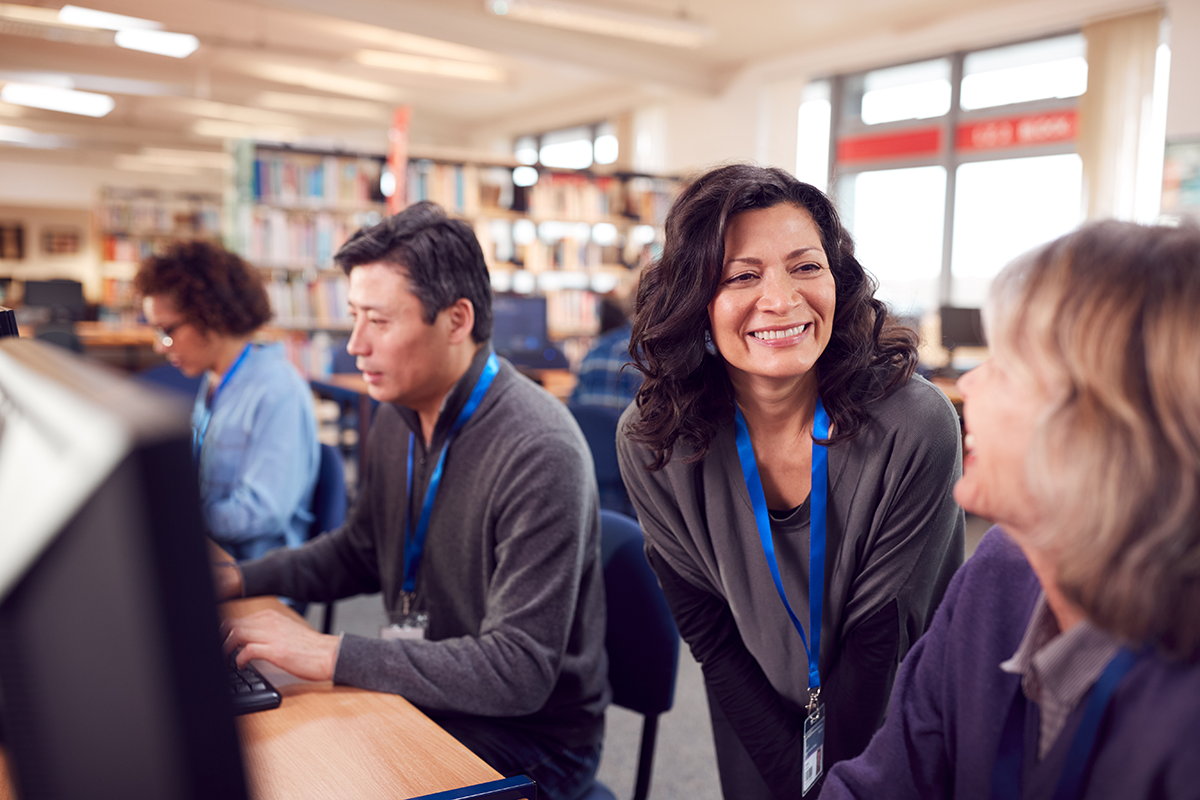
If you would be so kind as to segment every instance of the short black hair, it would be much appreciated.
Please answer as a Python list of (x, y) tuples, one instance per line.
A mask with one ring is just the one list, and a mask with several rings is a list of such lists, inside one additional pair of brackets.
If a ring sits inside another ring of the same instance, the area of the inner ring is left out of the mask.
[(491, 337), (493, 324), (492, 295), (490, 280), (482, 250), (472, 228), (465, 221), (449, 218), (441, 207), (431, 201), (421, 201), (371, 227), (360, 229), (340, 248), (334, 259), (348, 276), (355, 266), (380, 263), (399, 268), (407, 276), (412, 291), (422, 303), (426, 324), (432, 324), (439, 312), (451, 306), (460, 298), (467, 298), (474, 307), (473, 341), (480, 344)]
[(133, 281), (135, 291), (142, 297), (169, 296), (182, 316), (202, 331), (211, 331), (230, 336), (243, 336), (253, 332), (271, 319), (272, 313), (264, 283), (258, 271), (237, 255), (217, 244), (202, 240), (174, 242), (162, 255), (152, 255), (143, 261)]

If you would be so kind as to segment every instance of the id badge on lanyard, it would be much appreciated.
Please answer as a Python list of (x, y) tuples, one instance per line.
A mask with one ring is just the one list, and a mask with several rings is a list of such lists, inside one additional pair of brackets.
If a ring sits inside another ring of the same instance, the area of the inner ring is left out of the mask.
[(828, 454), (826, 446), (816, 443), (829, 437), (829, 418), (819, 397), (816, 404), (812, 436), (813, 440), (810, 511), (809, 608), (811, 641), (806, 635), (786, 596), (775, 552), (768, 511), (755, 456), (746, 423), (740, 409), (735, 410), (736, 442), (744, 480), (751, 500), (760, 541), (779, 596), (804, 644), (809, 664), (808, 682), (809, 698), (803, 736), (803, 794), (807, 794), (824, 772), (823, 750), (826, 715), (820, 696), (819, 660), (823, 601), (828, 483)]
[[(493, 352), (488, 358), (467, 401), (452, 426), (440, 451), (423, 500), (419, 517), (414, 528), (411, 512), (408, 517), (404, 557), (404, 575), (398, 611), (390, 624), (381, 630), (381, 639), (424, 639), (429, 625), (429, 612), (414, 610), (416, 594), (416, 577), (422, 558), (432, 510), (442, 479), (445, 459), (452, 440), (477, 410), (499, 369), (499, 361)], [(407, 461), (407, 498), (412, 508), (415, 435), (410, 432)]]

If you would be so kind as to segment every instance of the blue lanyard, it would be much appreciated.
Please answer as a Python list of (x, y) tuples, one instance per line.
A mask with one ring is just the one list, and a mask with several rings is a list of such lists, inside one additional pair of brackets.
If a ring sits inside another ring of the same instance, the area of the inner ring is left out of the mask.
[[(408, 533), (405, 546), (404, 579), (402, 590), (407, 593), (414, 593), (416, 576), (419, 569), (432, 510), (442, 477), (444, 463), (451, 441), (476, 411), (499, 369), (499, 361), (493, 352), (488, 358), (467, 401), (452, 426), (442, 447), (428, 485), (415, 531), (412, 522), (412, 515), (408, 513), (407, 526)], [(415, 434), (410, 432), (408, 447), (407, 497), (411, 508), (413, 489), (414, 448)]]
[[(1072, 740), (1054, 795), (1054, 800), (1074, 800), (1080, 796), (1084, 776), (1088, 769), (1104, 714), (1119, 684), (1141, 656), (1123, 647), (1107, 665), (1093, 687), (1080, 724)], [(1021, 796), (1020, 779), (1023, 771), (1022, 762), (1024, 747), (1024, 696), (1018, 686), (1017, 695), (1005, 725), (993, 770), (992, 789), (992, 800), (1014, 800)]]
[(198, 426), (193, 429), (193, 453), (194, 461), (198, 464), (202, 447), (211, 419), (216, 400), (221, 391), (229, 382), (247, 357), (252, 347), (251, 343), (247, 344), (233, 364), (223, 377), (211, 395), (205, 399), (204, 408), (204, 413)]
[(829, 434), (829, 418), (819, 397), (814, 417), (810, 499), (810, 524), (809, 599), (811, 645), (786, 596), (775, 553), (769, 515), (749, 432), (740, 408), (735, 411), (737, 449), (745, 483), (750, 497), (761, 544), (778, 593), (805, 646), (809, 664), (809, 689), (814, 692), (820, 688), (819, 663), (825, 559), (828, 480), (828, 447), (817, 444), (817, 440), (826, 440)]

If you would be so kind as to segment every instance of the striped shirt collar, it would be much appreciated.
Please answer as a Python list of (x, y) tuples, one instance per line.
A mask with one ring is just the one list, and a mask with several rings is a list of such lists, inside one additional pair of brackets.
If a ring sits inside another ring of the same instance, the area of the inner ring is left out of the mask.
[(1022, 641), (1011, 658), (999, 665), (1003, 671), (1022, 676), (1022, 688), (1026, 698), (1039, 706), (1041, 721), (1038, 746), (1039, 759), (1044, 757), (1060, 733), (1069, 715), (1119, 650), (1120, 644), (1115, 638), (1085, 619), (1063, 634), (1042, 592), (1038, 600)]

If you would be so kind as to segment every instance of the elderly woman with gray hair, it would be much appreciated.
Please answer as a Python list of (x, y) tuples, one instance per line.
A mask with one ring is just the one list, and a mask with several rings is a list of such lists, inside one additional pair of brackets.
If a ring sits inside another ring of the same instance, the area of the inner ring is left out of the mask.
[(968, 454), (954, 495), (963, 507), (998, 522), (954, 579), (928, 632), (910, 651), (897, 678), (885, 723), (862, 756), (832, 768), (822, 798), (1200, 798), (1200, 230), (1144, 227), (1108, 221), (1086, 227), (1012, 263), (997, 279), (985, 314), (993, 358), (961, 378)]

